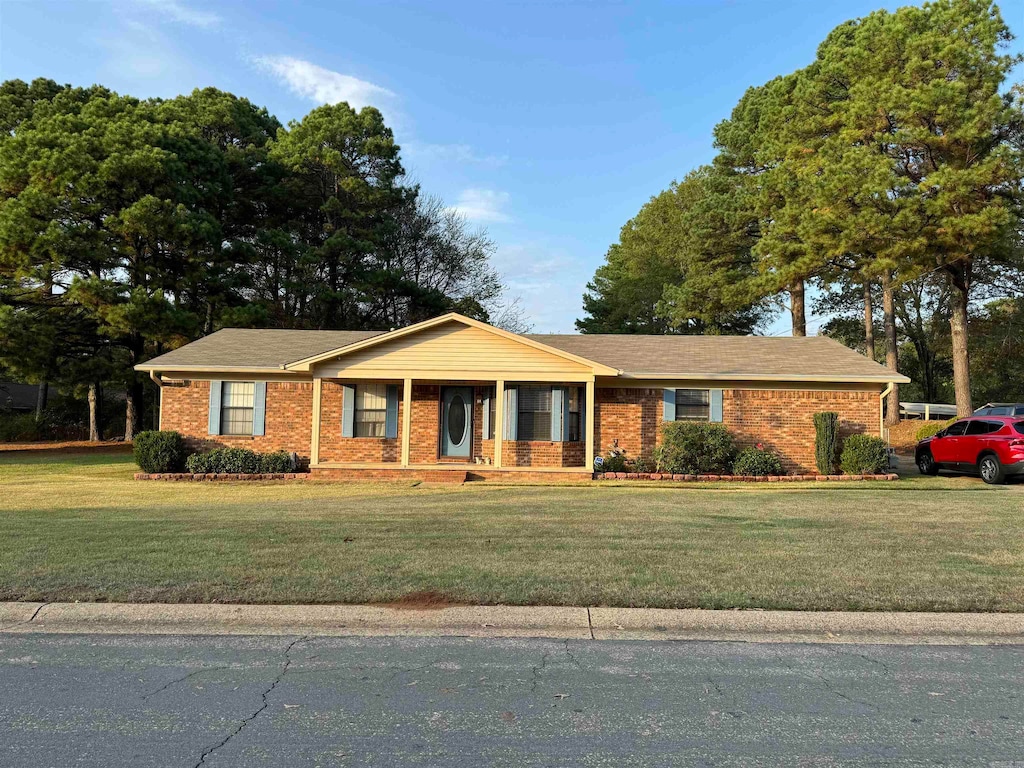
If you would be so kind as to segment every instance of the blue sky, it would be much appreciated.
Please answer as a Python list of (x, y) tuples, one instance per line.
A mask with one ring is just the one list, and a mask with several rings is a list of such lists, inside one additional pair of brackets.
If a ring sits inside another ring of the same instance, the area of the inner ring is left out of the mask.
[[(581, 312), (581, 292), (621, 227), (649, 197), (712, 156), (711, 133), (747, 88), (811, 62), (817, 45), (836, 24), (883, 6), (880, 2), (722, 1), (656, 3), (490, 2), (202, 2), (198, 0), (32, 0), (0, 0), (0, 77), (30, 80), (40, 76), (84, 86), (95, 82), (138, 97), (171, 96), (208, 85), (228, 90), (266, 107), (284, 122), (299, 118), (319, 103), (343, 100), (380, 107), (402, 146), (405, 166), (426, 192), (438, 194), (487, 231), (498, 245), (496, 260), (513, 296), (519, 296), (536, 332), (568, 332)], [(1018, 33), (1024, 25), (1024, 1), (1003, 2), (1003, 15)], [(785, 332), (789, 322), (782, 317), (767, 332)]]

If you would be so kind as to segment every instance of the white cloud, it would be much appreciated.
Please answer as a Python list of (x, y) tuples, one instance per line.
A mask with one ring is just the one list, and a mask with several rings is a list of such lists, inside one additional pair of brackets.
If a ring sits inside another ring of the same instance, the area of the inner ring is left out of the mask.
[(254, 58), (256, 65), (272, 74), (295, 94), (321, 104), (334, 104), (344, 101), (356, 109), (371, 105), (380, 108), (380, 102), (393, 97), (394, 93), (387, 89), (369, 82), (324, 68), (310, 62), (292, 57), (279, 55)]
[(510, 296), (519, 297), (526, 319), (532, 323), (536, 333), (561, 333), (574, 332), (574, 320), (582, 316), (581, 301), (585, 284), (592, 274), (593, 267), (560, 247), (540, 241), (500, 245), (494, 259), (494, 265), (502, 275)]
[(491, 155), (481, 154), (468, 144), (432, 144), (413, 141), (403, 143), (403, 150), (415, 158), (432, 162), (441, 162), (480, 165), (490, 167), (500, 167), (508, 162), (508, 155)]
[(140, 4), (153, 9), (173, 21), (191, 26), (206, 28), (218, 25), (222, 19), (216, 14), (211, 12), (190, 7), (175, 0), (137, 0)]
[(470, 188), (463, 191), (459, 196), (456, 202), (450, 209), (460, 214), (469, 221), (479, 223), (503, 223), (511, 221), (511, 217), (501, 210), (509, 201), (508, 193), (493, 190), (476, 188)]

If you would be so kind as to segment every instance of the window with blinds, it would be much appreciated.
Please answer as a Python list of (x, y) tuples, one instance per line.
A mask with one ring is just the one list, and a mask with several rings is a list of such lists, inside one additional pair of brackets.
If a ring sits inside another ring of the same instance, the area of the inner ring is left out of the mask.
[(517, 439), (524, 441), (551, 441), (551, 418), (552, 396), (550, 387), (526, 386), (519, 386), (518, 391), (518, 406)]
[(358, 384), (355, 391), (354, 432), (354, 437), (385, 437), (387, 400), (387, 384)]
[(225, 381), (222, 385), (221, 418), (221, 435), (252, 435), (255, 393), (255, 382), (243, 382)]
[(695, 389), (677, 389), (675, 393), (675, 415), (676, 421), (710, 421), (710, 391)]

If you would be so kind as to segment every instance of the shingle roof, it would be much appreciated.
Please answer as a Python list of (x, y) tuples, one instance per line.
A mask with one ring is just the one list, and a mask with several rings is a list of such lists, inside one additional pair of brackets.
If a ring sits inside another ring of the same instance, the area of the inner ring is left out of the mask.
[[(828, 337), (651, 336), (616, 334), (608, 335), (528, 334), (528, 338), (546, 345), (619, 370), (630, 376), (674, 376), (696, 378), (838, 379), (876, 381), (907, 380)], [(139, 369), (169, 371), (196, 368), (225, 369), (279, 369), (289, 363), (335, 350), (385, 332), (249, 329), (224, 329), (146, 362)]]
[(336, 331), (228, 328), (219, 331), (148, 361), (140, 367), (144, 370), (174, 370), (178, 367), (255, 368), (279, 368), (289, 362), (330, 351), (379, 334), (385, 331)]
[(571, 353), (621, 370), (632, 376), (643, 374), (742, 378), (746, 376), (788, 378), (831, 377), (864, 377), (870, 380), (904, 380), (879, 364), (826, 336), (802, 337), (712, 336), (668, 336), (609, 334), (530, 334), (529, 338)]

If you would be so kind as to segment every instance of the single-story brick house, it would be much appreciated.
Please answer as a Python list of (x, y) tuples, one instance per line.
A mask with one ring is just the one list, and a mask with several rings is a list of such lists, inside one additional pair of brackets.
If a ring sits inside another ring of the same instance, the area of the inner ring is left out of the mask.
[(909, 380), (828, 338), (514, 334), (454, 313), (390, 332), (225, 329), (137, 366), (161, 386), (160, 426), (181, 432), (195, 450), (227, 445), (296, 452), (315, 474), (356, 477), (429, 476), (451, 469), (485, 477), (579, 477), (592, 471), (594, 457), (617, 445), (630, 456), (649, 455), (659, 440), (659, 425), (666, 420), (700, 420), (724, 423), (742, 446), (760, 442), (779, 453), (788, 472), (814, 472), (814, 412), (838, 411), (843, 433), (881, 433), (881, 400), (890, 384)]

